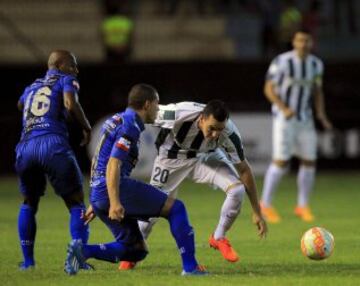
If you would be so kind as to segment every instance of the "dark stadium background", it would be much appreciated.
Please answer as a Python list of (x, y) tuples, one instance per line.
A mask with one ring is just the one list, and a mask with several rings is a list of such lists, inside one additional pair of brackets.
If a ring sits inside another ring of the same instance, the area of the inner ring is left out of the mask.
[[(135, 83), (144, 82), (154, 85), (159, 91), (162, 103), (190, 100), (204, 102), (214, 98), (220, 98), (228, 104), (232, 112), (270, 112), (270, 106), (262, 94), (265, 73), (272, 56), (281, 51), (277, 49), (269, 55), (258, 53), (236, 53), (231, 56), (218, 54), (202, 55), (213, 44), (210, 40), (208, 45), (204, 44), (201, 51), (190, 52), (187, 57), (168, 57), (138, 58), (130, 53), (125, 60), (117, 61), (106, 57), (105, 48), (101, 49), (100, 56), (94, 61), (82, 55), (77, 42), (82, 40), (74, 38), (74, 51), (78, 57), (80, 71), (79, 78), (81, 86), (80, 100), (92, 124), (107, 114), (121, 110), (126, 106), (126, 98), (129, 88)], [(324, 170), (333, 169), (360, 169), (360, 147), (351, 158), (346, 155), (344, 136), (346, 130), (354, 130), (360, 145), (360, 93), (359, 89), (360, 67), (360, 39), (359, 32), (360, 24), (356, 16), (360, 13), (359, 1), (324, 1), (322, 6), (333, 11), (340, 5), (341, 11), (339, 18), (331, 12), (320, 10), (322, 17), (328, 16), (325, 23), (320, 24), (317, 40), (318, 55), (324, 59), (326, 69), (324, 83), (327, 111), (337, 129), (332, 142), (337, 152), (331, 159), (320, 154), (319, 167)], [(46, 70), (46, 58), (51, 49), (64, 48), (61, 44), (42, 46), (42, 37), (32, 35), (40, 33), (26, 29), (26, 19), (31, 20), (28, 10), (34, 2), (37, 6), (42, 3), (54, 13), (52, 6), (60, 5), (58, 1), (28, 1), (5, 1), (1, 4), (0, 25), (1, 29), (0, 38), (0, 67), (1, 89), (1, 110), (0, 119), (1, 125), (0, 174), (14, 174), (14, 149), (20, 133), (21, 114), (16, 110), (16, 103), (24, 88), (36, 78), (42, 76)], [(202, 21), (207, 21), (211, 24), (212, 19), (230, 19), (233, 26), (224, 30), (224, 37), (228, 37), (229, 31), (238, 29), (239, 37), (243, 37), (243, 51), (251, 50), (245, 43), (251, 42), (252, 36), (242, 34), (243, 29), (257, 34), (259, 29), (252, 29), (249, 25), (254, 17), (260, 23), (264, 20), (255, 3), (264, 1), (240, 1), (234, 6), (237, 10), (232, 12), (225, 9), (218, 12), (212, 5), (217, 1), (203, 1), (205, 6), (202, 11), (188, 1), (181, 1), (175, 12), (165, 7), (163, 11), (156, 8), (161, 1), (137, 1), (132, 5), (126, 5), (126, 1), (92, 1), (98, 9), (99, 35), (97, 39), (101, 44), (101, 21), (116, 11), (130, 17), (135, 25), (135, 30), (141, 28), (140, 22), (149, 19), (164, 20), (163, 26), (170, 22), (181, 14), (183, 19), (195, 19), (200, 26), (193, 29), (204, 29)], [(73, 125), (71, 129), (71, 140), (83, 171), (88, 172), (89, 160), (84, 149), (78, 147), (77, 129)], [(57, 25), (59, 20), (46, 15), (43, 8), (34, 22), (38, 23), (35, 30), (44, 25)], [(21, 52), (9, 59), (6, 55), (13, 47), (20, 48), (34, 58), (22, 60), (25, 56)], [(294, 1), (294, 5), (298, 4), (299, 11), (305, 13), (313, 1)], [(131, 44), (131, 50), (136, 51), (137, 45), (145, 45), (140, 33)], [(82, 1), (61, 1), (64, 11), (67, 6), (81, 7)], [(82, 21), (80, 12), (72, 11), (72, 17), (69, 21), (75, 25)], [(352, 2), (354, 15), (347, 14), (347, 2)], [(44, 40), (51, 42), (52, 37), (56, 39), (56, 31), (50, 35), (44, 34)], [(68, 42), (64, 47), (71, 49), (71, 41)], [(349, 17), (355, 18), (355, 23), (350, 21)], [(260, 47), (255, 46), (255, 50), (260, 51)], [(254, 43), (260, 46), (261, 40)], [(145, 6), (152, 8), (140, 10)], [(185, 35), (185, 41), (191, 42)], [(234, 42), (239, 40), (234, 36)]]

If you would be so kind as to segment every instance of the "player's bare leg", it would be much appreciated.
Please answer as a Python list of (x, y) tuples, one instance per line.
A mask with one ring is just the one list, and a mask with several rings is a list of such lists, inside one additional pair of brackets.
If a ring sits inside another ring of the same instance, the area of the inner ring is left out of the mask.
[(310, 222), (314, 220), (314, 217), (311, 210), (309, 206), (309, 197), (312, 191), (315, 179), (315, 161), (306, 160), (302, 160), (299, 169), (297, 178), (298, 192), (298, 198), (297, 205), (294, 211), (295, 215), (296, 215), (306, 222)]
[(272, 164), (269, 167), (265, 175), (264, 181), (264, 185), (262, 194), (261, 203), (260, 204), (262, 213), (267, 222), (272, 223), (278, 223), (282, 220), (276, 209), (272, 205), (272, 200), (273, 196), (277, 189), (278, 184), (288, 169), (288, 161), (278, 160), (273, 160)]
[(232, 185), (226, 190), (226, 198), (224, 202), (221, 210), (219, 223), (213, 235), (209, 239), (209, 245), (213, 248), (219, 250), (225, 259), (230, 262), (235, 262), (239, 260), (239, 257), (235, 250), (232, 247), (228, 239), (225, 237), (226, 233), (231, 227), (240, 212), (241, 204), (245, 190), (244, 186), (240, 183)]

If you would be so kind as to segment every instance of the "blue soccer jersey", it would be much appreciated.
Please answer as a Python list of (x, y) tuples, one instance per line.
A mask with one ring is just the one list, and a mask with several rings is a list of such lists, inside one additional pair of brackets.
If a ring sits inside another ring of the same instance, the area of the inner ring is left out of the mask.
[(66, 112), (63, 102), (63, 92), (70, 92), (76, 94), (79, 90), (79, 84), (76, 78), (71, 75), (60, 72), (62, 71), (52, 69), (48, 71), (45, 77), (38, 79), (32, 84), (26, 88), (19, 101), (24, 105), (23, 114), (23, 126), (21, 140), (26, 140), (38, 136), (48, 134), (56, 134), (68, 137), (68, 134), (65, 120)]
[(118, 113), (114, 115), (105, 122), (102, 128), (100, 138), (93, 161), (92, 169), (91, 186), (92, 189), (90, 201), (94, 201), (107, 198), (106, 179), (106, 170), (108, 161), (111, 156), (122, 161), (121, 172), (121, 177), (128, 177), (137, 163), (139, 151), (139, 140), (141, 132), (145, 129), (144, 125), (141, 119), (133, 109), (128, 108), (122, 113)]

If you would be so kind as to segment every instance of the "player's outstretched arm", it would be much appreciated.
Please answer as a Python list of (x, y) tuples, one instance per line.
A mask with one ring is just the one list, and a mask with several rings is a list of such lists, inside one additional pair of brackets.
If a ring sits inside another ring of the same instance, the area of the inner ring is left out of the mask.
[(120, 202), (120, 189), (119, 191), (120, 174), (122, 162), (118, 158), (110, 157), (107, 165), (106, 174), (106, 182), (109, 199), (110, 203), (109, 214), (109, 218), (113, 220), (121, 221), (124, 217), (125, 211), (123, 207)]
[(64, 106), (80, 125), (83, 131), (83, 138), (80, 144), (82, 146), (88, 144), (91, 138), (91, 127), (89, 122), (85, 115), (85, 114), (79, 101), (78, 100), (78, 95), (70, 92), (64, 92)]
[(252, 207), (253, 211), (253, 218), (254, 222), (257, 226), (258, 230), (258, 233), (261, 238), (265, 237), (267, 233), (267, 226), (265, 221), (261, 213), (259, 202), (257, 194), (257, 189), (253, 173), (249, 164), (246, 159), (239, 163), (234, 165), (239, 175), (241, 181), (244, 185)]

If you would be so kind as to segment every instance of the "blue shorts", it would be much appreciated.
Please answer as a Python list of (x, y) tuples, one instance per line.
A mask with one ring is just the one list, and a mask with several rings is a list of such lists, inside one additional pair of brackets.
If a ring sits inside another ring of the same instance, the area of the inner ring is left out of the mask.
[[(117, 241), (127, 244), (132, 244), (141, 240), (144, 240), (138, 226), (137, 220), (146, 220), (152, 217), (158, 217), (168, 197), (168, 195), (162, 191), (148, 184), (129, 178), (121, 178), (120, 185), (120, 201), (125, 210), (125, 216), (124, 221), (120, 222), (109, 219), (108, 215), (109, 207), (109, 202), (108, 198), (99, 200), (92, 201), (91, 203), (96, 214), (108, 227)], [(93, 192), (97, 190), (92, 190)]]
[(16, 146), (16, 162), (15, 167), (20, 180), (20, 190), (24, 196), (42, 196), (46, 188), (46, 178), (47, 176), (57, 195), (63, 196), (77, 192), (82, 191), (82, 174), (77, 162), (74, 154), (66, 139), (60, 136), (51, 134), (35, 137), (29, 140), (21, 142)]

